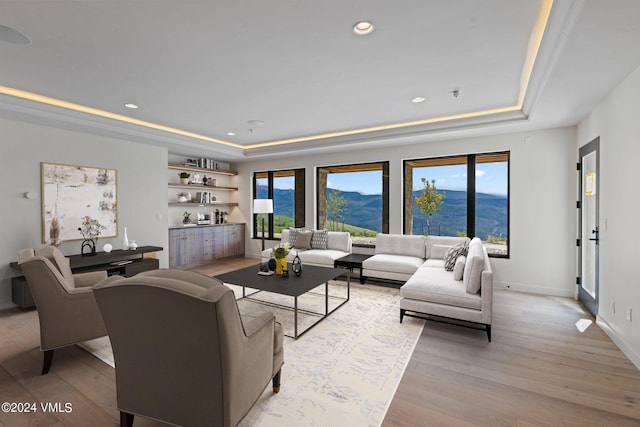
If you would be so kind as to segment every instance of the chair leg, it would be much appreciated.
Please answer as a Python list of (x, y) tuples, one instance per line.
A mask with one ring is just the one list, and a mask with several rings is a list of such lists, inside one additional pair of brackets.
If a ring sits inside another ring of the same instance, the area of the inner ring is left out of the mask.
[(120, 427), (132, 427), (133, 425), (134, 415), (126, 412), (120, 411)]
[(488, 341), (491, 342), (491, 325), (486, 325), (486, 330), (488, 338)]
[(405, 315), (406, 310), (402, 309), (400, 309), (400, 323), (402, 323), (404, 315)]
[(279, 370), (277, 374), (273, 377), (272, 382), (273, 391), (274, 393), (278, 393), (280, 389), (280, 382), (281, 374), (281, 370)]
[(49, 371), (52, 365), (53, 358), (54, 354), (54, 350), (48, 350), (44, 351), (43, 363), (41, 375), (46, 375)]

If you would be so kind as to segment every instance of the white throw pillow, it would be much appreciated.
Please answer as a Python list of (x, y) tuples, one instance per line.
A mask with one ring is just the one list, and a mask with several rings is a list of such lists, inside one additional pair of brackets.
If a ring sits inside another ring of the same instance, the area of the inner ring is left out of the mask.
[(456, 259), (455, 265), (453, 270), (453, 274), (454, 280), (458, 281), (462, 281), (466, 258), (463, 254)]
[(328, 230), (314, 230), (312, 235), (311, 246), (314, 249), (327, 249), (328, 235)]

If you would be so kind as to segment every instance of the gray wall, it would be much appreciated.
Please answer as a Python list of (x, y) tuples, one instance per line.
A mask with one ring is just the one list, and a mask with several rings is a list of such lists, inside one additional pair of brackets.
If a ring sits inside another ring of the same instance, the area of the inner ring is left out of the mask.
[[(530, 132), (457, 139), (435, 142), (393, 145), (393, 149), (383, 148), (346, 152), (324, 153), (302, 157), (255, 161), (239, 164), (240, 209), (250, 219), (251, 181), (253, 171), (306, 167), (306, 226), (312, 228), (315, 224), (315, 167), (336, 164), (360, 163), (390, 160), (390, 233), (402, 233), (402, 161), (409, 159), (510, 150), (510, 259), (492, 258), (495, 286), (551, 295), (573, 296), (575, 291), (575, 238), (576, 220), (575, 216), (576, 176), (575, 127)], [(259, 257), (261, 241), (251, 239), (252, 232), (247, 224), (246, 256)]]
[[(596, 137), (600, 136), (600, 176), (599, 255), (600, 259), (598, 323), (630, 359), (640, 368), (640, 281), (637, 269), (638, 242), (636, 232), (640, 209), (637, 172), (640, 155), (640, 116), (638, 106), (640, 94), (640, 67), (629, 76), (578, 126), (576, 150)], [(626, 312), (628, 308), (632, 310), (631, 321), (627, 319)]]
[[(129, 240), (135, 239), (139, 245), (163, 246), (166, 250), (157, 254), (162, 268), (168, 266), (167, 195), (167, 150), (131, 142), (5, 119), (0, 119), (1, 150), (0, 165), (2, 176), (0, 180), (0, 228), (0, 308), (11, 307), (11, 277), (18, 274), (8, 267), (9, 262), (16, 260), (20, 248), (42, 246), (41, 215), (41, 187), (40, 162), (58, 163), (118, 169), (118, 212), (119, 236), (115, 238), (102, 238), (98, 240), (98, 251), (107, 242), (112, 243), (115, 248), (120, 248), (123, 226), (127, 227)], [(60, 249), (66, 254), (80, 253), (80, 240), (62, 243)], [(24, 198), (24, 192), (34, 192), (38, 196), (34, 199)]]

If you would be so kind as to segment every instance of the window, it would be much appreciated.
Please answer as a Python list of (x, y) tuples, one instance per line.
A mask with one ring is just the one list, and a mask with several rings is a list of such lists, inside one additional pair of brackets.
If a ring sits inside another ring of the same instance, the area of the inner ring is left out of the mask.
[(317, 170), (317, 227), (321, 229), (325, 228), (334, 231), (349, 231), (355, 245), (375, 245), (375, 234), (382, 232), (388, 233), (389, 227), (389, 162), (320, 167)]
[[(291, 227), (303, 227), (305, 223), (304, 199), (305, 191), (305, 169), (300, 169), (291, 170), (256, 172), (253, 179), (253, 193), (255, 199), (272, 199), (274, 214), (267, 214), (265, 221), (265, 238), (274, 239), (279, 239), (282, 230)], [(254, 214), (253, 238), (262, 238), (262, 227), (261, 214)]]
[(509, 152), (477, 154), (439, 158), (408, 160), (404, 162), (404, 234), (425, 234), (451, 236), (477, 236), (481, 238), (490, 255), (508, 257), (509, 215)]

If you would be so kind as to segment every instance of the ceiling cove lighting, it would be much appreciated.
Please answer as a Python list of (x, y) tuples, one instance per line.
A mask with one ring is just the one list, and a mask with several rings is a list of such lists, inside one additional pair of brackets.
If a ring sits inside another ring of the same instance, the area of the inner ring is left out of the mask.
[(200, 140), (217, 143), (239, 149), (245, 149), (246, 147), (226, 141), (195, 133), (175, 128), (133, 118), (86, 106), (65, 101), (21, 90), (0, 85), (0, 94), (6, 95), (26, 100), (62, 108), (74, 111), (144, 127)]
[(373, 24), (369, 21), (360, 21), (356, 23), (355, 23), (353, 27), (353, 30), (356, 35), (367, 35), (373, 32), (374, 28)]

